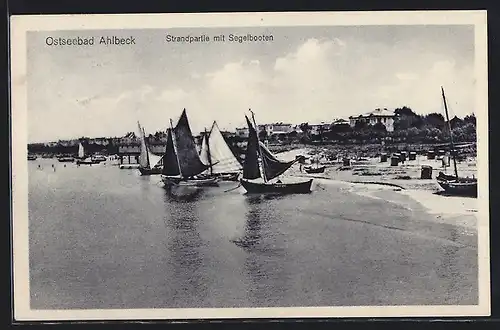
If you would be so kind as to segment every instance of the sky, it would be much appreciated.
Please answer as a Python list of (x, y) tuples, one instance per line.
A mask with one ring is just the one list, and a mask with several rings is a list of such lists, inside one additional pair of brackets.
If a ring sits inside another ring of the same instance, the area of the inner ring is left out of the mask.
[[(245, 125), (244, 117), (250, 107), (255, 113), (257, 123), (285, 122), (294, 124), (326, 122), (368, 112), (376, 108), (394, 109), (406, 105), (419, 114), (434, 112), (443, 113), (440, 86), (444, 86), (451, 115), (462, 117), (473, 112), (475, 103), (474, 36), (474, 26), (349, 26), (253, 28), (186, 28), (155, 30), (28, 32), (27, 73), (28, 101), (28, 142), (43, 142), (82, 137), (121, 136), (128, 132), (137, 130), (137, 121), (141, 122), (148, 134), (169, 127), (171, 118), (175, 123), (185, 107), (194, 133), (199, 132), (216, 120), (222, 129), (232, 130)], [(256, 43), (215, 42), (184, 44), (165, 43), (165, 35), (213, 35), (230, 34), (273, 35), (273, 41)], [(99, 45), (83, 47), (46, 45), (46, 37), (95, 37), (96, 44), (100, 36), (135, 37), (136, 44), (127, 46)]]

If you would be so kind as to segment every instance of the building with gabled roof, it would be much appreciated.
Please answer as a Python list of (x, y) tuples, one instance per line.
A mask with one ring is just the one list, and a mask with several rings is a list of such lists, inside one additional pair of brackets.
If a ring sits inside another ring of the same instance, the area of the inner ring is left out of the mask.
[(386, 108), (381, 109), (379, 108), (370, 112), (356, 116), (350, 116), (349, 120), (351, 127), (355, 127), (358, 122), (363, 122), (367, 124), (374, 125), (378, 123), (383, 124), (388, 132), (392, 132), (394, 129), (394, 123), (396, 116), (394, 112), (389, 110)]

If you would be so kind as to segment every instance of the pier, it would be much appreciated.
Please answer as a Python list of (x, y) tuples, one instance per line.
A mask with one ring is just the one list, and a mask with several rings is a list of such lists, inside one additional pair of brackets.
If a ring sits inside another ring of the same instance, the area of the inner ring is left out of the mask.
[[(127, 164), (139, 164), (140, 149), (140, 145), (132, 144), (127, 145), (122, 145), (118, 146), (118, 154), (117, 154), (120, 164), (120, 165)], [(161, 144), (150, 144), (149, 147), (150, 151), (155, 154), (160, 155), (164, 154), (166, 146)]]

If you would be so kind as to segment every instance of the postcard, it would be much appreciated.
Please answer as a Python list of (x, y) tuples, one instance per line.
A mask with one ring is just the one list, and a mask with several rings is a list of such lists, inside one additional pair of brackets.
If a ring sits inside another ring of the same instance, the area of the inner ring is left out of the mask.
[(404, 11), (398, 12), (331, 12), (11, 16), (11, 85), (13, 292), (16, 321), (301, 318), (489, 316), (490, 312), (488, 158), (488, 103), (486, 11)]

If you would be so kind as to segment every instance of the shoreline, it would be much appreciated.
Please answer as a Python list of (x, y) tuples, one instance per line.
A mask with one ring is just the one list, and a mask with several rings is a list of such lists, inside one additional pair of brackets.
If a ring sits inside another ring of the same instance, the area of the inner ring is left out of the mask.
[[(359, 162), (354, 161), (348, 168), (339, 161), (326, 165), (325, 173), (313, 175), (300, 172), (298, 166), (290, 168), (290, 175), (294, 177), (307, 178), (313, 178), (318, 182), (333, 184), (350, 185), (350, 192), (367, 197), (379, 199), (411, 209), (418, 208), (430, 215), (433, 221), (461, 226), (477, 232), (477, 217), (478, 207), (477, 198), (439, 195), (441, 189), (434, 178), (439, 171), (450, 173), (450, 168), (443, 169), (441, 160), (429, 160), (425, 157), (418, 155), (416, 160), (406, 162), (397, 166), (390, 166), (389, 162), (381, 163), (379, 158), (369, 158)], [(476, 176), (477, 170), (474, 157), (465, 161), (457, 163), (458, 171), (463, 175)], [(306, 148), (301, 148), (277, 154), (278, 156), (288, 160), (294, 159), (297, 154), (310, 155), (313, 150)], [(420, 179), (420, 172), (422, 165), (433, 166), (432, 179)]]

